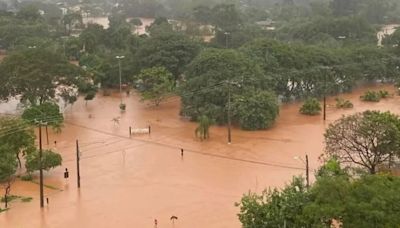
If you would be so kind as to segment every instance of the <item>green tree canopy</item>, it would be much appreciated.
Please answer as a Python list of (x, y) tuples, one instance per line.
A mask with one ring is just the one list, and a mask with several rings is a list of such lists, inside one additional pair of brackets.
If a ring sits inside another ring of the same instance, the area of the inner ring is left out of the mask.
[(186, 80), (183, 84), (181, 89), (182, 105), (181, 113), (195, 120), (202, 115), (206, 115), (216, 119), (217, 124), (226, 123), (228, 96), (229, 86), (233, 96), (243, 94), (247, 90), (251, 90), (256, 88), (265, 89), (269, 87), (269, 80), (262, 75), (260, 68), (239, 52), (232, 50), (207, 49), (194, 59), (185, 75)]
[(351, 167), (360, 167), (367, 170), (370, 174), (375, 174), (379, 165), (389, 162), (389, 159), (394, 156), (399, 156), (400, 146), (400, 120), (398, 116), (389, 112), (369, 111), (364, 112), (342, 117), (342, 118), (329, 125), (329, 127), (326, 131), (325, 136), (326, 147), (325, 148), (327, 155), (336, 158), (342, 163)]
[(277, 99), (276, 95), (271, 92), (265, 91), (252, 91), (243, 94), (234, 96), (232, 107), (233, 105), (234, 121), (238, 122), (242, 129), (249, 130), (254, 130), (265, 129), (271, 127), (279, 113), (279, 108)]
[(162, 67), (155, 67), (151, 68), (145, 69), (138, 75), (137, 85), (140, 92), (143, 100), (151, 100), (157, 107), (173, 90), (173, 76), (166, 68)]
[(0, 90), (0, 100), (8, 100), (10, 97), (21, 96), (20, 100), (23, 102), (28, 102), (31, 104), (41, 104), (46, 101), (50, 101), (56, 99), (56, 89), (60, 86), (73, 86), (77, 84), (77, 79), (80, 77), (85, 76), (79, 69), (79, 68), (71, 64), (60, 54), (47, 49), (31, 49), (14, 53), (6, 57), (0, 66), (0, 80), (4, 83)]
[[(50, 150), (44, 150), (42, 153), (42, 168), (47, 171), (51, 169), (61, 165), (62, 163), (62, 159), (61, 155), (57, 153)], [(26, 161), (25, 166), (28, 173), (31, 173), (40, 169), (39, 160), (39, 152), (37, 149), (35, 152), (31, 153), (26, 157)]]

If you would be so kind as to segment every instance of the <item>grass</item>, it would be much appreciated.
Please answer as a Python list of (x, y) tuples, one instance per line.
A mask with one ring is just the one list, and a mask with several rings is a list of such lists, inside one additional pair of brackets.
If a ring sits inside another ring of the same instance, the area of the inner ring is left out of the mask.
[[(56, 187), (49, 185), (44, 184), (44, 187), (54, 190), (62, 191), (63, 190)], [(35, 184), (39, 184), (38, 185), (40, 184), (36, 181), (32, 180), (31, 182)]]
[(5, 209), (0, 208), (0, 213), (5, 211), (9, 210), (9, 208), (5, 208)]
[[(7, 196), (7, 201), (10, 202), (17, 199), (21, 198), (21, 196), (14, 195), (11, 195)], [(2, 204), (3, 203), (5, 202), (5, 198), (3, 196), (1, 199)]]
[(31, 197), (22, 197), (21, 200), (23, 202), (28, 202), (32, 201), (33, 198)]

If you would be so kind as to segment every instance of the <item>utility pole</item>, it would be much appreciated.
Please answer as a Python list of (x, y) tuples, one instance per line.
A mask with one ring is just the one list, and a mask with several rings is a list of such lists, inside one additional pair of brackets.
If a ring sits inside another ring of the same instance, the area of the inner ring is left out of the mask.
[(40, 180), (40, 207), (43, 208), (44, 206), (44, 193), (43, 184), (44, 186), (43, 180), (43, 176), (42, 153), (42, 128), (41, 128), (44, 124), (43, 122), (39, 122), (38, 124), (39, 128), (39, 162)]
[(228, 81), (228, 119), (227, 117), (228, 123), (228, 144), (231, 144), (231, 87), (230, 89), (231, 85), (230, 85), (231, 83), (232, 82)]
[(309, 163), (308, 156), (306, 153), (305, 157), (306, 163), (306, 187), (309, 188)]
[(79, 189), (80, 187), (80, 162), (79, 164), (80, 160), (79, 149), (79, 144), (77, 139), (76, 141), (76, 151), (77, 167), (77, 185)]
[(324, 90), (323, 105), (323, 119), (325, 122), (326, 118), (326, 74), (328, 73), (325, 73), (324, 76)]
[(121, 59), (125, 58), (125, 56), (116, 56), (116, 59), (118, 59), (119, 71), (119, 82), (120, 98), (120, 104), (124, 103), (122, 101), (122, 84), (121, 69)]
[(227, 50), (228, 46), (228, 35), (230, 35), (230, 33), (228, 32), (226, 32), (224, 33), (225, 37), (225, 47)]

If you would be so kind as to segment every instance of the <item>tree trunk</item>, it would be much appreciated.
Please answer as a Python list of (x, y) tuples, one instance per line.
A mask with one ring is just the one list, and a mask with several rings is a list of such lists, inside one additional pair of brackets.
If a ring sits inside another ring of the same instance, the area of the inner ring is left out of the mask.
[(8, 196), (10, 192), (11, 188), (11, 180), (8, 180), (7, 182), (7, 186), (5, 190), (4, 200), (5, 202), (5, 208), (8, 208)]
[(17, 152), (16, 157), (18, 161), (19, 168), (22, 168), (22, 165), (21, 160), (19, 156), (19, 152), (18, 154)]

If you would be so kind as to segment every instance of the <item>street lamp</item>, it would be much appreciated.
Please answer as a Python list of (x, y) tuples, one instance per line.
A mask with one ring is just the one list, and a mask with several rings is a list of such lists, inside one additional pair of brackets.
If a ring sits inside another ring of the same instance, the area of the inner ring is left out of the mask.
[(326, 92), (327, 94), (326, 89), (327, 91), (326, 87), (327, 77), (326, 79), (327, 75), (329, 69), (330, 71), (331, 67), (325, 66), (323, 66), (322, 69), (323, 69), (327, 72), (324, 72), (324, 87), (323, 104), (323, 119), (325, 122), (326, 118)]
[(304, 161), (301, 157), (297, 156), (294, 157), (295, 160), (300, 160), (306, 167), (306, 185), (308, 189), (309, 187), (309, 163), (308, 156), (306, 153), (305, 158), (305, 159)]
[(225, 38), (225, 47), (228, 48), (228, 35), (230, 35), (230, 33), (228, 32), (224, 32)]
[(121, 71), (121, 59), (125, 58), (125, 56), (117, 56), (114, 58), (118, 59), (119, 71), (119, 81), (120, 97), (120, 105), (122, 105), (122, 86)]

